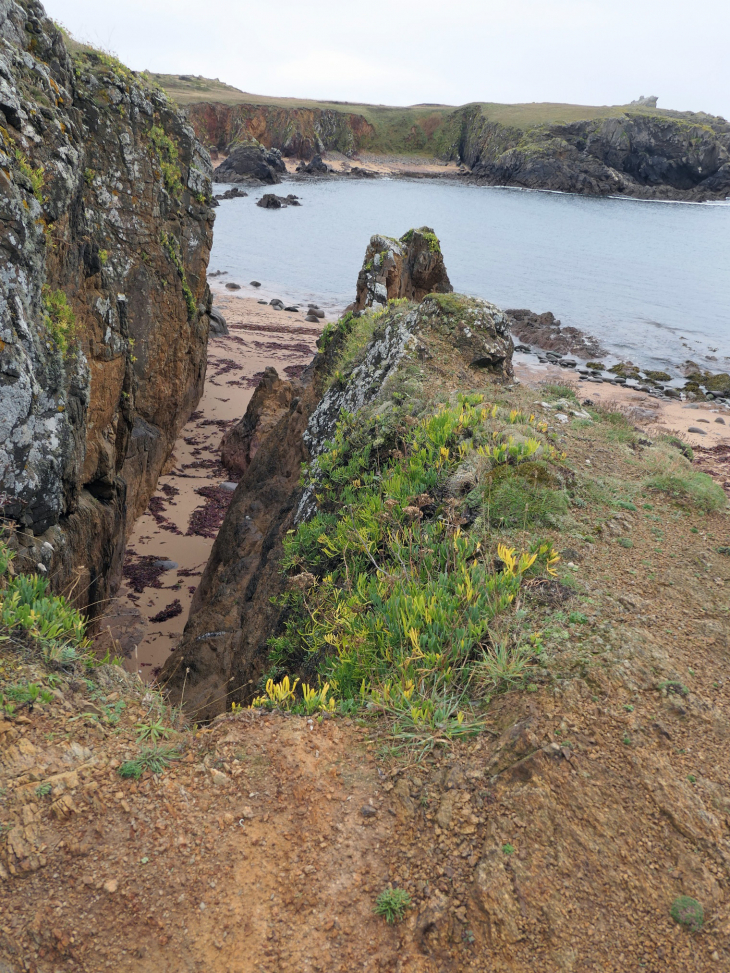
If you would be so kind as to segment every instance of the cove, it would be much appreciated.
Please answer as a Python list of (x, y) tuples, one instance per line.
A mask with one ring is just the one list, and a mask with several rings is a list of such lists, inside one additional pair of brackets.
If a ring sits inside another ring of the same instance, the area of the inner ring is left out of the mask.
[(334, 312), (346, 306), (354, 297), (354, 282), (368, 238), (375, 233), (399, 236), (412, 226), (431, 225), (439, 236), (454, 290), (485, 298), (503, 307), (528, 307), (537, 312), (550, 310), (563, 322), (597, 336), (611, 355), (651, 367), (677, 365), (689, 358), (714, 371), (727, 371), (730, 347), (730, 203), (693, 204), (654, 202), (470, 186), (427, 180), (380, 179), (360, 183), (337, 179), (284, 184), (301, 198), (302, 206), (272, 211), (254, 205), (265, 189), (252, 189), (248, 197), (222, 202), (217, 212), (210, 270), (227, 272), (220, 281), (240, 283), (244, 294), (256, 293), (248, 284), (254, 278), (262, 283), (260, 296), (278, 296), (287, 301), (314, 301)]

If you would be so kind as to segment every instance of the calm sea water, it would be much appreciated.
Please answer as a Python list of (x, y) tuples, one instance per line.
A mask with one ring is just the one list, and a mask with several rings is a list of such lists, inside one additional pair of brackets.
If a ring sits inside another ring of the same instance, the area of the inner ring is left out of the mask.
[[(680, 204), (593, 198), (419, 181), (385, 180), (284, 184), (278, 192), (299, 194), (303, 205), (272, 212), (254, 205), (265, 189), (253, 189), (247, 198), (223, 201), (217, 211), (211, 269), (228, 272), (214, 288), (229, 280), (243, 285), (242, 293), (298, 302), (313, 301), (334, 313), (354, 299), (357, 276), (370, 235), (378, 233), (399, 237), (410, 227), (431, 226), (439, 237), (454, 290), (488, 299), (498, 305), (553, 312), (561, 321), (595, 335), (613, 355), (648, 365), (678, 364), (690, 358), (714, 370), (727, 370), (730, 363), (730, 204)], [(247, 283), (254, 278), (263, 284), (259, 293)]]

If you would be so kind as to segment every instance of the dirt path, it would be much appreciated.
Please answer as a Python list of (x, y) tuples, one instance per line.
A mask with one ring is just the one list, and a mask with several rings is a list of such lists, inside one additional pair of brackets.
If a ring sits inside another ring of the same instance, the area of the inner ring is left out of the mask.
[(135, 522), (128, 541), (123, 583), (104, 620), (128, 657), (128, 668), (149, 680), (182, 634), (192, 598), (236, 483), (220, 463), (220, 445), (225, 429), (240, 420), (265, 367), (274, 366), (282, 377), (296, 373), (312, 359), (320, 326), (304, 322), (304, 315), (276, 310), (253, 299), (233, 296), (221, 288), (213, 300), (227, 319), (230, 335), (210, 338), (205, 390), (198, 407), (182, 431), (147, 511)]

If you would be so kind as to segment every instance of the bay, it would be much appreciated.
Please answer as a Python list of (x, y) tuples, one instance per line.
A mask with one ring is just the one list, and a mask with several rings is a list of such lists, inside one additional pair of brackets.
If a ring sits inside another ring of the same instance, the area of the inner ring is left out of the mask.
[[(217, 211), (210, 269), (227, 272), (214, 283), (239, 282), (245, 294), (280, 298), (286, 302), (315, 302), (332, 313), (340, 312), (355, 297), (355, 283), (370, 236), (375, 233), (399, 237), (411, 227), (430, 226), (440, 238), (446, 265), (455, 291), (488, 299), (499, 306), (552, 312), (563, 322), (595, 335), (614, 357), (650, 367), (676, 366), (689, 358), (714, 371), (726, 371), (730, 362), (730, 203), (693, 204), (654, 202), (459, 185), (431, 180), (384, 179), (361, 181), (335, 179), (318, 182), (288, 182), (275, 190), (299, 195), (302, 206), (270, 211), (254, 204), (268, 188), (252, 189), (246, 198), (223, 201)], [(263, 284), (259, 292), (248, 285), (254, 278)]]

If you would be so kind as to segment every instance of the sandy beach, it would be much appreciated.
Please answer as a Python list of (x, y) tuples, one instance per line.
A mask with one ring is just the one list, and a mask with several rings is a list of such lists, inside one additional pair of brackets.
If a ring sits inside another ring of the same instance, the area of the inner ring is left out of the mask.
[(204, 396), (180, 435), (148, 508), (134, 524), (128, 542), (121, 586), (104, 619), (127, 659), (127, 667), (148, 681), (181, 636), (187, 619), (191, 601), (232, 494), (235, 479), (220, 464), (220, 443), (227, 428), (241, 419), (264, 368), (274, 366), (282, 378), (297, 374), (313, 357), (320, 326), (304, 321), (304, 314), (279, 311), (254, 299), (234, 296), (219, 286), (213, 300), (226, 318), (230, 335), (210, 338)]

